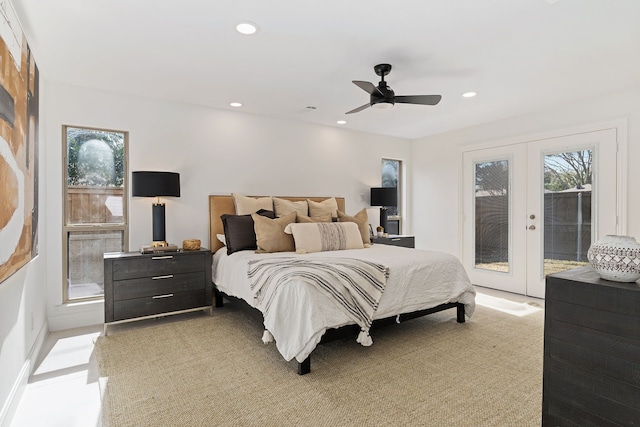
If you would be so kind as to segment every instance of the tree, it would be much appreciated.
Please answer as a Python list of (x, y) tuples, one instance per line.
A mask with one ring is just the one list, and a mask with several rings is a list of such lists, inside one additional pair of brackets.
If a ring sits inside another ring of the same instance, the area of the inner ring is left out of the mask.
[(382, 159), (382, 187), (398, 187), (398, 180), (399, 172), (398, 170), (400, 162), (396, 160)]
[(124, 135), (120, 133), (90, 129), (68, 128), (67, 135), (67, 143), (68, 185), (85, 186), (122, 186), (124, 182)]
[(584, 185), (592, 183), (592, 150), (586, 150), (582, 151), (568, 152), (546, 155), (544, 165), (544, 185), (545, 189), (553, 191), (561, 191), (573, 188), (582, 189)]
[(483, 191), (492, 196), (507, 195), (509, 186), (509, 179), (508, 160), (497, 161), (485, 162), (476, 164), (476, 191)]

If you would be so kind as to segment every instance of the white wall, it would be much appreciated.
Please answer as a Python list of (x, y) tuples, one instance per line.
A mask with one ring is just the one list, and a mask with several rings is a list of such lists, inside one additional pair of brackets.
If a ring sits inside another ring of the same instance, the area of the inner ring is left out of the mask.
[[(410, 141), (394, 138), (353, 132), (343, 129), (266, 118), (234, 111), (216, 110), (189, 105), (150, 100), (48, 82), (45, 102), (48, 118), (45, 136), (48, 149), (46, 189), (48, 208), (45, 220), (48, 224), (47, 264), (49, 325), (52, 330), (104, 322), (102, 303), (62, 305), (62, 196), (62, 124), (129, 131), (129, 170), (163, 170), (179, 172), (181, 180), (181, 198), (166, 198), (167, 241), (180, 245), (185, 238), (197, 238), (208, 246), (208, 195), (236, 192), (249, 195), (330, 196), (346, 196), (346, 213), (353, 214), (369, 204), (369, 187), (380, 185), (381, 157), (388, 157), (404, 160), (409, 171)], [(130, 250), (137, 250), (151, 241), (151, 200), (143, 198), (130, 198)]]
[(627, 234), (640, 238), (640, 198), (635, 196), (640, 180), (640, 170), (635, 166), (640, 158), (640, 89), (634, 89), (520, 117), (512, 118), (423, 138), (412, 142), (412, 191), (411, 195), (413, 214), (412, 230), (416, 236), (416, 247), (441, 250), (461, 256), (460, 217), (460, 198), (459, 194), (463, 146), (489, 143), (526, 142), (530, 136), (559, 132), (566, 129), (584, 128), (618, 120), (626, 121), (628, 125), (627, 184)]
[[(43, 195), (44, 185), (46, 149), (40, 141), (38, 153), (39, 159), (39, 219), (38, 223), (39, 255), (18, 271), (0, 284), (0, 426), (9, 421), (23, 391), (48, 330), (47, 323), (46, 302), (47, 282), (45, 272), (47, 257), (45, 249), (46, 244), (45, 233), (47, 225), (44, 219), (47, 206)], [(42, 105), (40, 111), (40, 129), (42, 129), (44, 120)]]

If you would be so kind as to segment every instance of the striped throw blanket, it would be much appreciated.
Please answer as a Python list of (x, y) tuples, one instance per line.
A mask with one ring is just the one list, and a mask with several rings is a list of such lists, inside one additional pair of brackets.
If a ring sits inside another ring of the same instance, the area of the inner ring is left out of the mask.
[(271, 258), (248, 261), (248, 275), (253, 294), (259, 308), (266, 314), (280, 287), (292, 281), (299, 280), (314, 286), (332, 300), (356, 323), (361, 327), (365, 335), (358, 338), (358, 342), (369, 346), (371, 342), (368, 332), (384, 291), (389, 273), (388, 267), (372, 262), (350, 258), (312, 258), (287, 257), (283, 258)]

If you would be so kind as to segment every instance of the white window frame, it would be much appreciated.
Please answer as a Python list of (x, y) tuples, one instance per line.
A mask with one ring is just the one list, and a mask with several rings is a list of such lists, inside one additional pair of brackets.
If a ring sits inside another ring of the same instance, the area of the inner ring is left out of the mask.
[(403, 189), (404, 177), (403, 172), (404, 166), (402, 160), (393, 158), (383, 157), (381, 160), (381, 185), (385, 186), (384, 185), (382, 179), (382, 169), (384, 165), (385, 161), (397, 162), (398, 166), (397, 187), (398, 196), (397, 215), (388, 215), (388, 221), (398, 221), (398, 234), (403, 234), (403, 217), (402, 213), (403, 201), (402, 194), (403, 196)]
[[(128, 214), (129, 174), (128, 159), (129, 135), (128, 131), (72, 125), (62, 125), (62, 170), (63, 195), (62, 244), (63, 263), (62, 268), (62, 295), (64, 304), (104, 299), (104, 294), (87, 297), (70, 299), (69, 292), (69, 238), (72, 233), (83, 232), (94, 232), (98, 233), (116, 231), (122, 233), (122, 252), (128, 247), (129, 234), (128, 229)], [(118, 133), (124, 135), (123, 171), (122, 222), (116, 223), (94, 223), (72, 224), (68, 223), (69, 212), (68, 199), (68, 142), (67, 137), (68, 129), (78, 129)]]

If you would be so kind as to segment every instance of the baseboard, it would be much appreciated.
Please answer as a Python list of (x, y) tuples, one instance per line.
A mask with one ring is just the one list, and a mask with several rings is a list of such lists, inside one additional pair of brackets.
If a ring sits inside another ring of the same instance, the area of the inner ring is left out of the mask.
[(24, 363), (7, 399), (0, 412), (0, 427), (9, 427), (26, 388), (28, 381), (33, 369), (35, 368), (35, 364), (48, 335), (48, 324), (45, 320), (34, 343)]
[(50, 331), (58, 331), (96, 325), (104, 323), (104, 305), (103, 301), (89, 301), (91, 302), (76, 303), (64, 305), (56, 308), (54, 312), (48, 315), (48, 322)]

